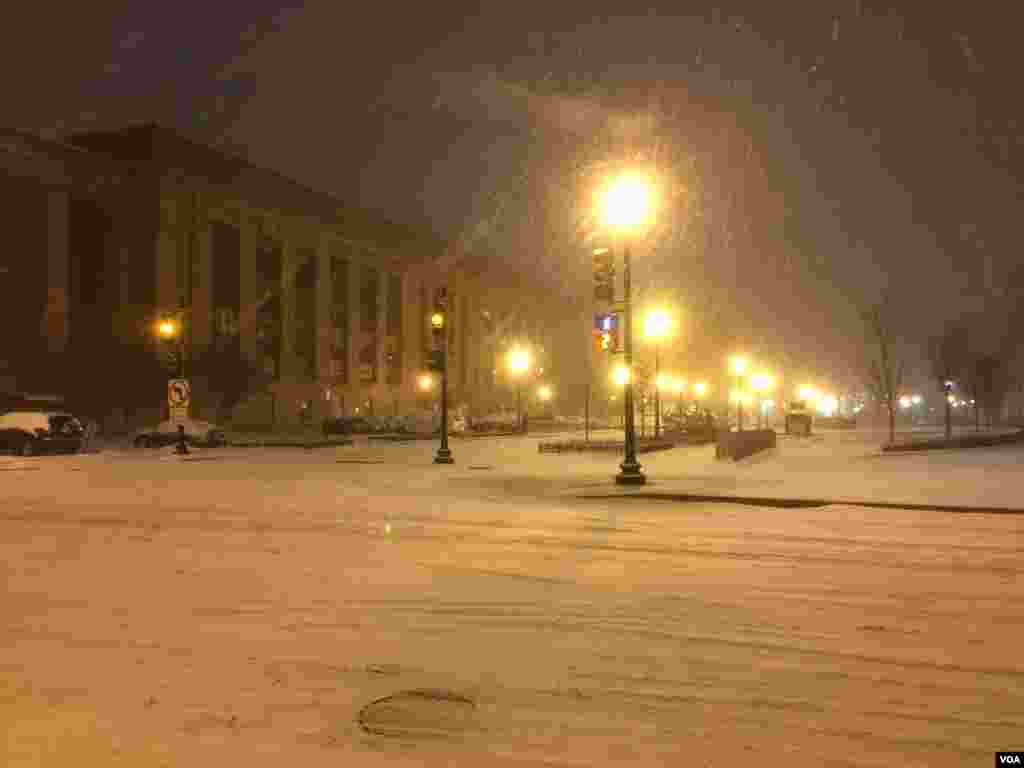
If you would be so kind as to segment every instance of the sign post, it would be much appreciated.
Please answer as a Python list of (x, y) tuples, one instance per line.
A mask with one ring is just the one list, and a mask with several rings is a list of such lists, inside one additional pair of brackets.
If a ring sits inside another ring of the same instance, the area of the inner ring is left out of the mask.
[(191, 394), (189, 380), (182, 378), (168, 380), (168, 400), (171, 422), (177, 426), (178, 434), (178, 443), (176, 447), (177, 454), (188, 454), (185, 431), (185, 424), (188, 419), (188, 412)]

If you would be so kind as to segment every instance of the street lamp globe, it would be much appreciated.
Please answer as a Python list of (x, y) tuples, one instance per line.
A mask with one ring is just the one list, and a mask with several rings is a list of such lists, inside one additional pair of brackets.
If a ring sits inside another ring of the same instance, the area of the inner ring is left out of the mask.
[(626, 366), (620, 365), (614, 369), (613, 375), (615, 383), (619, 386), (625, 386), (630, 380), (629, 370)]
[(700, 381), (695, 384), (695, 393), (698, 398), (702, 398), (706, 395), (708, 386), (706, 382)]
[(614, 180), (605, 191), (603, 202), (603, 220), (608, 227), (618, 230), (631, 230), (639, 227), (648, 219), (652, 205), (651, 184), (640, 174), (626, 174)]
[(530, 363), (530, 357), (527, 350), (517, 347), (512, 350), (509, 355), (509, 366), (513, 373), (518, 374), (524, 373), (529, 369)]
[(419, 377), (418, 382), (419, 388), (423, 391), (428, 391), (432, 388), (433, 382), (432, 377), (428, 374), (424, 374)]
[(158, 323), (157, 327), (157, 331), (160, 336), (165, 339), (170, 339), (176, 337), (178, 330), (177, 325), (173, 319), (165, 318)]
[(730, 360), (730, 366), (732, 371), (735, 376), (742, 376), (747, 369), (748, 361), (743, 356), (733, 356)]
[(671, 318), (668, 312), (662, 309), (656, 309), (651, 311), (646, 315), (644, 323), (645, 338), (655, 341), (663, 339), (669, 334), (672, 325)]
[(541, 386), (538, 391), (538, 395), (541, 400), (542, 401), (546, 402), (550, 400), (552, 396), (552, 391), (550, 387), (546, 386)]

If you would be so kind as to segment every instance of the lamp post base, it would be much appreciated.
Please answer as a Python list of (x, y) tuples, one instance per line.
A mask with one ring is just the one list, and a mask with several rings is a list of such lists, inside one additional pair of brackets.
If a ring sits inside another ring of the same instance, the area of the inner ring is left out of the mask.
[(637, 461), (625, 462), (620, 465), (621, 469), (620, 473), (614, 477), (617, 485), (644, 485), (646, 482), (646, 477), (641, 470), (641, 466)]
[(453, 464), (454, 462), (450, 449), (446, 448), (447, 447), (438, 449), (434, 458), (434, 464)]

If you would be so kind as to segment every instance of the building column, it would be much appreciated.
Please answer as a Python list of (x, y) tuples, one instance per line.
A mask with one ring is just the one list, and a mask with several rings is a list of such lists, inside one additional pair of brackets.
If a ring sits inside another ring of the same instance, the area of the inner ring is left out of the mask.
[(387, 354), (388, 350), (388, 330), (387, 326), (389, 291), (389, 272), (378, 267), (377, 304), (377, 328), (375, 356), (377, 368), (377, 375), (375, 403), (375, 412), (377, 416), (393, 415), (393, 395), (388, 380)]
[(362, 385), (360, 376), (358, 352), (361, 335), (360, 278), (361, 265), (354, 253), (350, 253), (347, 263), (348, 277), (348, 300), (347, 305), (348, 321), (347, 358), (346, 362), (347, 378), (345, 389), (347, 394), (343, 409), (348, 416), (354, 414), (354, 409), (360, 405), (362, 397)]
[(239, 233), (240, 239), (240, 272), (239, 279), (240, 307), (239, 326), (240, 344), (243, 355), (249, 360), (262, 362), (259, 352), (256, 335), (256, 322), (262, 296), (258, 292), (257, 268), (256, 261), (260, 240), (259, 234), (251, 217), (243, 217), (240, 223)]
[(281, 337), (281, 374), (279, 378), (282, 383), (293, 383), (297, 377), (297, 362), (294, 345), (296, 318), (296, 278), (297, 272), (296, 249), (294, 242), (287, 238), (282, 238), (281, 245), (282, 268), (281, 273), (281, 316), (282, 320)]
[(403, 307), (402, 330), (402, 360), (401, 385), (406, 399), (415, 399), (417, 395), (417, 373), (425, 367), (423, 358), (425, 353), (420, 340), (420, 326), (426, 321), (423, 316), (424, 311), (420, 304), (420, 287), (417, 275), (410, 269), (403, 274), (401, 299)]
[(156, 305), (160, 310), (168, 311), (178, 306), (184, 292), (183, 278), (179, 275), (180, 249), (180, 239), (175, 235), (180, 209), (172, 198), (162, 196), (166, 193), (161, 188), (160, 218), (156, 244)]
[(316, 322), (317, 342), (316, 355), (318, 367), (318, 396), (314, 411), (314, 420), (336, 416), (336, 404), (332, 386), (333, 370), (332, 342), (334, 335), (334, 328), (331, 303), (332, 297), (332, 271), (329, 236), (321, 234), (315, 257), (317, 261), (315, 294), (316, 298)]
[(69, 330), (69, 261), (68, 222), (70, 198), (68, 191), (62, 187), (48, 191), (47, 204), (48, 237), (47, 242), (47, 305), (44, 329), (48, 345), (48, 350), (52, 353), (63, 352), (66, 347)]
[[(191, 267), (191, 343), (193, 356), (212, 342), (212, 289), (213, 263), (211, 230), (209, 220), (198, 211), (193, 211), (188, 231), (191, 235), (191, 243), (186, 243), (186, 248), (190, 248), (192, 260)], [(198, 206), (198, 198), (194, 198), (194, 204)]]

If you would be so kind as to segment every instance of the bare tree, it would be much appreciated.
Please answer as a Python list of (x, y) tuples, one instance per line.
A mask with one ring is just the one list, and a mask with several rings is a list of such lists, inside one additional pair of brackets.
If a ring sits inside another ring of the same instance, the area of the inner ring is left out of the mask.
[(895, 422), (896, 404), (903, 381), (905, 370), (905, 361), (901, 353), (899, 342), (894, 330), (891, 304), (884, 298), (880, 301), (864, 309), (862, 315), (865, 327), (865, 364), (869, 387), (878, 401), (884, 403), (888, 410), (889, 444), (895, 443)]
[[(943, 392), (945, 389), (945, 382), (950, 381), (964, 383), (964, 373), (970, 366), (970, 349), (967, 329), (963, 326), (952, 326), (947, 328), (941, 336), (932, 339), (929, 344), (929, 358), (932, 374)], [(951, 437), (951, 404), (948, 396), (945, 396), (945, 437), (948, 441)]]
[(1012, 383), (1006, 359), (997, 354), (988, 354), (978, 358), (974, 365), (974, 375), (977, 381), (976, 405), (983, 407), (986, 413), (986, 419), (990, 427), (994, 424), (1002, 407), (1004, 399)]

